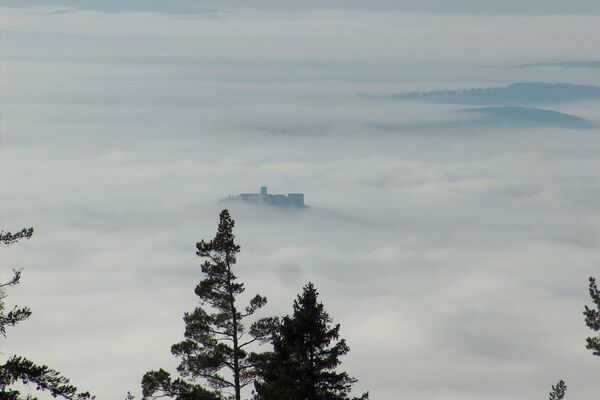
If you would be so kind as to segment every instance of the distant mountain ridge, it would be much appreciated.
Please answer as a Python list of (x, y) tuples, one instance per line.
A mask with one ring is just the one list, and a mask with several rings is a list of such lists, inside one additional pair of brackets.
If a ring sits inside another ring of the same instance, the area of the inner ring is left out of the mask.
[(588, 60), (584, 61), (573, 61), (551, 62), (543, 62), (535, 63), (521, 64), (514, 66), (517, 68), (548, 67), (556, 67), (577, 68), (581, 68), (600, 69), (600, 60)]
[(600, 100), (600, 87), (588, 85), (581, 85), (562, 83), (524, 82), (510, 84), (503, 87), (471, 89), (448, 90), (424, 92), (415, 92), (395, 94), (389, 97), (399, 100), (421, 100), (434, 102), (459, 104), (511, 106), (512, 105), (529, 105), (541, 103), (556, 103), (589, 100)]
[(548, 126), (575, 129), (588, 129), (596, 127), (592, 122), (580, 117), (555, 111), (528, 107), (504, 106), (496, 106), (494, 107), (482, 107), (462, 110), (466, 112), (473, 112), (482, 115), (487, 123), (493, 123), (514, 124), (534, 126)]
[(471, 114), (470, 118), (462, 120), (412, 124), (398, 123), (382, 123), (369, 125), (373, 128), (383, 132), (392, 133), (408, 132), (423, 133), (457, 131), (475, 128), (492, 128), (496, 129), (500, 127), (523, 128), (556, 128), (578, 130), (597, 128), (596, 123), (580, 117), (556, 111), (530, 107), (506, 106), (491, 106), (485, 107), (465, 108), (456, 112)]

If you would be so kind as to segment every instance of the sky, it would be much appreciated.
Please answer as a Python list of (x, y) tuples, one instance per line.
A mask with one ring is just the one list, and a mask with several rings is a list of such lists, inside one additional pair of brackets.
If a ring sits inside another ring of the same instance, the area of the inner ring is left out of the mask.
[[(288, 314), (302, 286), (311, 280), (351, 348), (341, 367), (357, 378), (356, 395), (367, 389), (376, 400), (519, 399), (544, 398), (559, 378), (567, 380), (569, 399), (597, 397), (599, 363), (584, 346), (589, 334), (582, 315), (589, 275), (600, 277), (600, 110), (598, 99), (547, 100), (526, 106), (586, 120), (585, 127), (556, 126), (552, 121), (524, 120), (475, 112), (480, 105), (401, 99), (403, 93), (502, 87), (522, 81), (600, 86), (599, 58), (600, 6), (591, 1), (455, 2), (452, 9), (446, 1), (350, 2), (251, 2), (61, 2), (0, 0), (0, 229), (11, 232), (33, 225), (33, 239), (0, 250), (0, 277), (6, 281), (12, 267), (23, 267), (22, 284), (9, 291), (8, 304), (29, 305), (34, 314), (0, 341), (0, 357), (18, 353), (63, 372), (76, 385), (102, 399), (124, 398), (128, 390), (140, 397), (140, 379), (146, 371), (177, 366), (169, 347), (183, 338), (183, 314), (197, 305), (193, 290), (202, 277), (194, 243), (214, 236), (220, 209), (230, 207), (241, 249), (236, 268), (249, 297), (258, 292), (270, 300), (260, 316)], [(273, 193), (304, 192), (308, 208), (299, 212), (218, 202), (229, 194), (258, 191), (263, 184)]]
[(124, 1), (112, 0), (95, 1), (91, 0), (2, 0), (0, 4), (7, 6), (18, 7), (43, 5), (64, 6), (72, 6), (78, 8), (112, 12), (131, 11), (154, 11), (167, 13), (186, 14), (202, 8), (259, 10), (296, 11), (320, 9), (353, 9), (369, 11), (378, 10), (422, 11), (439, 13), (508, 14), (600, 14), (600, 4), (594, 0), (572, 0), (568, 2), (557, 0), (505, 0), (501, 1), (493, 0), (456, 0), (452, 2), (445, 0), (305, 0), (300, 2), (269, 0), (131, 0)]

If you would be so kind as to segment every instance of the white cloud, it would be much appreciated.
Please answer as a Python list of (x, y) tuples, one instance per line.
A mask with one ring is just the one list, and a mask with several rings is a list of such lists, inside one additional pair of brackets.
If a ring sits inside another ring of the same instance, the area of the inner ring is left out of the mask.
[[(566, 377), (572, 398), (593, 398), (595, 362), (582, 346), (587, 333), (580, 314), (586, 299), (586, 277), (597, 273), (600, 241), (598, 131), (479, 129), (392, 133), (374, 129), (373, 124), (422, 124), (461, 120), (454, 106), (376, 101), (360, 95), (477, 86), (524, 79), (600, 83), (597, 72), (480, 68), (480, 64), (588, 57), (596, 51), (600, 24), (592, 16), (475, 16), (386, 12), (322, 11), (287, 13), (237, 11), (198, 21), (156, 13), (109, 14), (77, 11), (45, 16), (48, 10), (3, 8), (0, 113), (0, 215), (5, 231), (34, 225), (34, 239), (0, 251), (0, 266), (25, 266), (22, 285), (9, 293), (9, 301), (32, 305), (33, 318), (10, 332), (3, 353), (20, 352), (65, 372), (76, 384), (104, 398), (122, 398), (127, 390), (139, 392), (139, 380), (146, 370), (176, 365), (168, 349), (183, 336), (182, 314), (196, 305), (193, 290), (201, 275), (193, 244), (214, 234), (221, 197), (267, 184), (273, 192), (304, 191), (310, 208), (299, 214), (232, 205), (240, 245), (239, 272), (249, 295), (258, 292), (270, 297), (266, 313), (289, 314), (294, 296), (309, 279), (315, 282), (326, 306), (353, 348), (344, 365), (376, 399), (388, 400), (401, 396), (418, 400), (541, 397), (558, 378)], [(596, 103), (566, 104), (563, 110), (600, 121)]]

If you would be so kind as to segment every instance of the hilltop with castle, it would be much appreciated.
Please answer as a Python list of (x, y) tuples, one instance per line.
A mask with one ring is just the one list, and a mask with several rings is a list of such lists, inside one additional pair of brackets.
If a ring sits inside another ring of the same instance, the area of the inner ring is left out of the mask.
[(244, 193), (237, 195), (229, 195), (224, 201), (232, 202), (236, 201), (245, 203), (258, 204), (272, 206), (284, 207), (305, 208), (304, 199), (304, 193), (288, 193), (287, 195), (281, 194), (268, 194), (266, 186), (261, 186), (260, 193)]

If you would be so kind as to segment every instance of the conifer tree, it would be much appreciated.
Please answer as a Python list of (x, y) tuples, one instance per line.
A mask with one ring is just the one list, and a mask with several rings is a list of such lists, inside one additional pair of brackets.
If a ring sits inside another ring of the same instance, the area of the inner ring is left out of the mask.
[[(341, 362), (339, 358), (349, 352), (349, 347), (339, 333), (340, 324), (332, 325), (332, 320), (318, 299), (318, 293), (313, 284), (309, 282), (294, 302), (292, 316), (285, 316), (272, 336), (273, 352), (263, 354), (257, 358), (261, 379), (255, 383), (255, 396), (257, 400), (348, 400), (351, 387), (357, 380), (346, 373), (335, 371)], [(364, 393), (359, 399), (368, 399), (368, 394)]]
[[(204, 277), (196, 287), (195, 292), (199, 299), (200, 305), (191, 312), (184, 315), (185, 329), (185, 340), (172, 346), (171, 353), (182, 360), (177, 369), (182, 377), (172, 382), (168, 373), (163, 370), (147, 372), (143, 379), (142, 386), (144, 397), (172, 397), (180, 400), (195, 399), (220, 399), (222, 395), (237, 400), (241, 400), (241, 390), (255, 380), (255, 369), (248, 348), (252, 343), (265, 341), (268, 337), (275, 320), (271, 318), (264, 318), (253, 322), (247, 330), (245, 320), (266, 304), (267, 299), (259, 295), (254, 296), (245, 308), (240, 308), (239, 297), (244, 291), (244, 285), (238, 281), (233, 269), (240, 247), (235, 243), (234, 222), (227, 210), (220, 212), (220, 219), (216, 235), (213, 240), (207, 242), (203, 240), (197, 244), (197, 255), (205, 260), (201, 267)], [(214, 390), (210, 392), (203, 388), (199, 382), (207, 382)]]
[(549, 396), (549, 400), (563, 400), (564, 397), (567, 389), (567, 387), (564, 381), (560, 380), (557, 384), (552, 386), (552, 391), (551, 391)]
[[(10, 400), (35, 399), (29, 395), (24, 397), (13, 385), (17, 383), (34, 386), (35, 390), (48, 392), (52, 397), (60, 397), (71, 400), (81, 400), (94, 398), (88, 392), (79, 393), (76, 387), (70, 384), (69, 380), (56, 371), (44, 365), (38, 365), (28, 359), (14, 355), (0, 365), (0, 400)], [(16, 307), (5, 313), (5, 307), (6, 289), (19, 283), (22, 271), (14, 269), (12, 278), (4, 283), (0, 283), (0, 334), (6, 338), (6, 328), (14, 326), (30, 317), (32, 311), (27, 307)], [(0, 246), (7, 246), (13, 244), (22, 239), (29, 239), (33, 233), (33, 228), (26, 228), (16, 233), (0, 232)]]
[[(584, 312), (586, 325), (595, 332), (600, 332), (600, 292), (593, 277), (589, 277), (589, 293), (593, 301), (594, 305), (589, 308), (586, 304)], [(586, 348), (592, 351), (595, 356), (600, 356), (600, 333), (596, 337), (588, 337), (586, 340), (587, 343)]]

